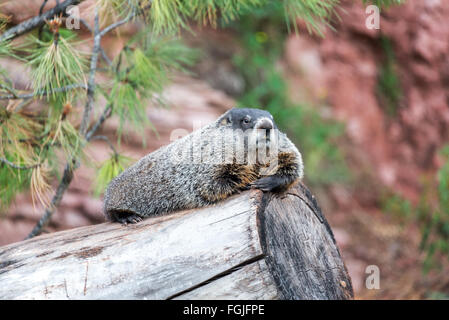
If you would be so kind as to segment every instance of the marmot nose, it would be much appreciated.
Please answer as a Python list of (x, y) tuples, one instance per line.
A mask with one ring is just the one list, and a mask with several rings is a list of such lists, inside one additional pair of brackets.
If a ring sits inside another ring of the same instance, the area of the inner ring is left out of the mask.
[(265, 129), (270, 130), (268, 129), (273, 129), (273, 124), (271, 120), (267, 118), (264, 118), (260, 120), (256, 123), (255, 129)]

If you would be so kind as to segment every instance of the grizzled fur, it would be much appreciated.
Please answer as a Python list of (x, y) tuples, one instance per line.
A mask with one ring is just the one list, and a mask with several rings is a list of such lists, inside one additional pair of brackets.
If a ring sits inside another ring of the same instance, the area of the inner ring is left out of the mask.
[[(237, 192), (250, 188), (256, 188), (266, 191), (278, 191), (288, 187), (303, 176), (303, 167), (301, 154), (285, 134), (279, 132), (279, 144), (281, 150), (278, 155), (278, 164), (272, 174), (263, 176), (260, 163), (240, 163), (234, 160), (223, 162), (222, 155), (218, 152), (211, 151), (211, 141), (219, 148), (223, 148), (227, 144), (236, 142), (223, 138), (226, 130), (235, 129), (240, 129), (244, 130), (253, 128), (276, 129), (272, 116), (266, 111), (255, 109), (231, 109), (214, 122), (182, 138), (147, 155), (111, 181), (106, 191), (104, 199), (104, 210), (106, 217), (110, 220), (125, 223), (135, 223), (149, 216), (164, 214), (183, 209), (190, 209), (205, 206), (224, 199)], [(193, 161), (191, 152), (201, 150), (202, 159), (207, 161)], [(179, 161), (178, 156), (186, 155), (188, 161)], [(257, 147), (266, 146), (261, 142)]]

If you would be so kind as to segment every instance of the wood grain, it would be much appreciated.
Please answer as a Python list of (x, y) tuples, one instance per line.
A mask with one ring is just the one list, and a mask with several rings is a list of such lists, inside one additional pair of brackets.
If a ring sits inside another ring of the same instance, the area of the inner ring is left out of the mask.
[(147, 220), (139, 224), (124, 227), (117, 224), (108, 223), (42, 236), (0, 249), (0, 299), (164, 299), (195, 286), (215, 276), (262, 254), (255, 221), (256, 216), (250, 192), (240, 196), (229, 199), (220, 205), (189, 212), (182, 212), (166, 217)]
[(353, 299), (353, 291), (351, 281), (341, 257), (332, 232), (315, 199), (303, 184), (299, 184), (280, 197), (269, 194), (265, 195), (259, 215), (260, 232), (263, 249), (270, 272), (281, 294), (281, 298), (286, 299)]

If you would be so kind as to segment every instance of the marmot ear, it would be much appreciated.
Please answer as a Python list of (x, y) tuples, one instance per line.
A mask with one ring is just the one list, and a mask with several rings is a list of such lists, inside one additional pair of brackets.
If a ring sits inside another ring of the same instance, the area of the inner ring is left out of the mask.
[(221, 125), (228, 125), (228, 124), (232, 123), (232, 119), (230, 114), (228, 113), (230, 112), (227, 112), (221, 116), (218, 122), (220, 126)]

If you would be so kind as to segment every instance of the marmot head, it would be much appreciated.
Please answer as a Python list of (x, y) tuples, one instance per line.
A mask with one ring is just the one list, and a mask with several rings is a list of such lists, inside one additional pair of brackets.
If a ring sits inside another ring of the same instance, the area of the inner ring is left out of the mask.
[(218, 125), (231, 130), (232, 139), (226, 138), (224, 143), (233, 144), (233, 150), (239, 154), (238, 159), (245, 159), (248, 161), (256, 161), (259, 163), (265, 163), (271, 161), (268, 158), (264, 160), (260, 157), (269, 155), (273, 156), (277, 153), (273, 152), (278, 149), (277, 142), (277, 127), (271, 114), (265, 110), (246, 108), (233, 108), (221, 116), (218, 120)]
[(275, 123), (272, 115), (268, 112), (264, 110), (259, 109), (243, 108), (233, 108), (225, 113), (219, 120), (219, 124), (230, 125), (234, 129), (240, 129), (243, 131), (250, 129), (267, 129), (265, 130), (278, 129)]

